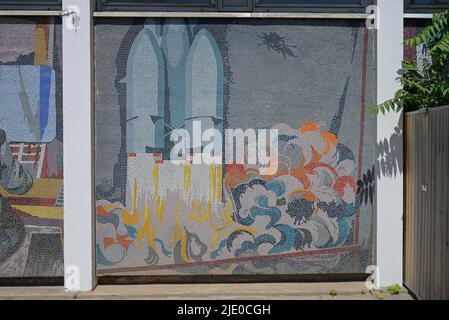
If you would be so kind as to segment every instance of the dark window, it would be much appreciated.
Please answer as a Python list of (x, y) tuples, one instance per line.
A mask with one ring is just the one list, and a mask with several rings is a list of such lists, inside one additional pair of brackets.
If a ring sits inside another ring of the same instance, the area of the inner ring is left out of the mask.
[(367, 6), (372, 3), (372, 1), (366, 0), (253, 0), (255, 3), (255, 9), (258, 11), (302, 11), (321, 12), (330, 11), (353, 12), (364, 12), (366, 7)]
[(366, 6), (372, 3), (372, 0), (97, 0), (98, 6), (98, 10), (123, 10), (127, 11), (134, 10), (167, 11), (264, 11), (282, 11), (289, 12), (294, 11), (331, 12), (364, 12)]
[(363, 5), (364, 0), (256, 0), (257, 5), (268, 5), (291, 6), (299, 6), (303, 5), (314, 6), (341, 6), (339, 5), (346, 6), (351, 6), (356, 5), (358, 6)]
[(251, 11), (252, 9), (252, 1), (254, 0), (222, 0), (218, 2), (218, 9), (221, 11)]
[(434, 5), (439, 6), (437, 5), (446, 6), (444, 5), (448, 6), (449, 4), (449, 0), (409, 0), (410, 4), (413, 5), (419, 5), (430, 6)]
[(448, 9), (449, 7), (449, 0), (406, 0), (406, 4), (405, 2), (407, 12), (431, 12), (440, 11), (444, 9)]
[(100, 10), (118, 10), (131, 11), (135, 10), (168, 11), (216, 11), (218, 7), (218, 0), (97, 0), (97, 8)]
[(13, 10), (61, 10), (62, 4), (62, 0), (0, 0), (0, 9)]

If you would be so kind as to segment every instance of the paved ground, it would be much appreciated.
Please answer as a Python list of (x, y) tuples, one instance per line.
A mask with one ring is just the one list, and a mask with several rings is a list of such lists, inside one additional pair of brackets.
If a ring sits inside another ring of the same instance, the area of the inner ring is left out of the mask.
[[(248, 284), (162, 284), (140, 285), (100, 285), (93, 292), (85, 293), (66, 293), (62, 287), (0, 287), (0, 299), (129, 299), (224, 299), (228, 300), (239, 299), (245, 300), (268, 299), (322, 300), (332, 299), (341, 300), (408, 300), (412, 299), (405, 289), (398, 295), (390, 295), (385, 289), (370, 293), (363, 282), (340, 282), (336, 283), (270, 283)], [(332, 297), (331, 291), (337, 294)]]

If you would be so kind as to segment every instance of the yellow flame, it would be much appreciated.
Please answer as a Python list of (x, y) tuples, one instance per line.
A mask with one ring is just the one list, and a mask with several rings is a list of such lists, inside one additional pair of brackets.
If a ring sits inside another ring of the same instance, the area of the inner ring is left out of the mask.
[(163, 221), (164, 215), (164, 200), (159, 196), (157, 196), (156, 201), (156, 215), (160, 221)]
[(217, 243), (219, 239), (220, 235), (220, 231), (221, 230), (217, 229), (216, 228), (214, 237), (211, 243), (211, 246), (214, 247), (215, 247), (215, 246)]
[(184, 179), (183, 183), (185, 192), (185, 196), (187, 197), (191, 184), (191, 167), (187, 165), (184, 165)]
[(137, 210), (137, 180), (138, 179), (134, 178), (133, 193), (133, 208), (132, 213), (130, 213), (124, 208), (121, 209), (121, 216), (124, 224), (127, 225), (137, 225), (139, 222), (139, 218)]
[(233, 215), (233, 206), (232, 201), (228, 199), (225, 205), (225, 211), (222, 216), (225, 221), (229, 224), (231, 224), (233, 221), (232, 217)]
[(187, 264), (188, 262), (189, 264), (190, 260), (187, 254), (187, 230), (186, 232), (185, 230), (184, 235), (182, 238), (182, 242), (181, 255), (183, 259)]
[(197, 219), (199, 222), (202, 218), (202, 211), (201, 204), (200, 200), (197, 200)]
[[(204, 216), (201, 211), (200, 211), (199, 212), (198, 221), (201, 223), (205, 222), (210, 219), (211, 207), (211, 202), (209, 201), (207, 202), (207, 206)], [(202, 210), (201, 209), (201, 207), (199, 205), (199, 210)], [(198, 202), (199, 204), (199, 201)]]
[(179, 210), (176, 210), (175, 215), (175, 227), (173, 235), (173, 244), (172, 246), (174, 247), (178, 241), (182, 240), (182, 231), (179, 220)]
[(152, 224), (151, 215), (151, 209), (149, 205), (145, 204), (143, 210), (143, 217), (144, 221), (143, 225), (138, 231), (136, 236), (136, 240), (138, 244), (140, 250), (142, 251), (142, 247), (141, 243), (144, 237), (146, 237), (148, 246), (149, 246), (153, 247), (155, 243), (155, 228)]

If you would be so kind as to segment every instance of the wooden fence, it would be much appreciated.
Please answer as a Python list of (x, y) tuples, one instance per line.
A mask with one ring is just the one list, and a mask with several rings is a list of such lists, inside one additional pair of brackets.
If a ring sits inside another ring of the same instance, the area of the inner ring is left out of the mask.
[(441, 107), (424, 111), (407, 113), (404, 118), (405, 170), (405, 207), (404, 226), (405, 230), (404, 253), (404, 284), (421, 299), (449, 299), (449, 194), (449, 107)]

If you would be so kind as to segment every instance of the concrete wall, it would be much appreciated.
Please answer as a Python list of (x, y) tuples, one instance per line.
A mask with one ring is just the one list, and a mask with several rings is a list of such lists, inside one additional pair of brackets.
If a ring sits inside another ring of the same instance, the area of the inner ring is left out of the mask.
[[(66, 265), (66, 289), (71, 290), (90, 290), (96, 285), (92, 189), (96, 188), (97, 256), (98, 274), (237, 273), (269, 273), (360, 272), (367, 264), (376, 263), (382, 277), (375, 277), (378, 287), (401, 281), (402, 174), (383, 170), (379, 165), (387, 154), (379, 154), (379, 144), (392, 137), (401, 141), (399, 115), (378, 116), (376, 135), (374, 119), (364, 112), (364, 106), (390, 98), (398, 86), (394, 79), (402, 57), (402, 1), (378, 0), (378, 32), (365, 31), (364, 20), (275, 20), (198, 20), (96, 19), (97, 60), (94, 70), (92, 50), (94, 1), (66, 0), (62, 6), (77, 5), (81, 14), (80, 29), (64, 28), (64, 132), (66, 148), (65, 177), (64, 261)], [(2, 85), (2, 107), (10, 116), (1, 118), (2, 185), (0, 270), (2, 276), (61, 275), (62, 250), (56, 237), (62, 228), (62, 114), (60, 18), (2, 18), (0, 61)], [(277, 128), (284, 132), (282, 145), (283, 166), (276, 176), (256, 176), (250, 166), (172, 167), (161, 116), (169, 124), (189, 124), (185, 116), (201, 117), (203, 126), (218, 128)], [(92, 180), (92, 137), (94, 87), (96, 91), (97, 134), (96, 138), (97, 181)], [(144, 104), (151, 101), (151, 122), (128, 121), (130, 115), (149, 116)], [(376, 229), (372, 232), (373, 202), (376, 209)], [(73, 14), (67, 13), (64, 22), (73, 22)], [(155, 74), (164, 86), (155, 86)], [(48, 156), (41, 159), (40, 154), (43, 149)], [(377, 98), (373, 78), (377, 78)], [(371, 170), (374, 162), (381, 170)], [(377, 197), (371, 198), (375, 186)], [(370, 250), (377, 241), (376, 252)]]

